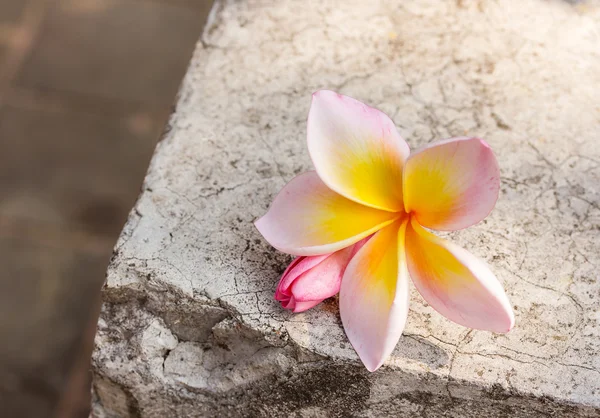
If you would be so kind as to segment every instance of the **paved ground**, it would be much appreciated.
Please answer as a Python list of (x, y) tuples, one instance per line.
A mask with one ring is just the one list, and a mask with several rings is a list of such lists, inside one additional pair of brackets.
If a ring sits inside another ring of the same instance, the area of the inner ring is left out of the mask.
[(150, 156), (171, 108), (179, 84), (212, 2), (206, 0), (0, 0), (0, 266), (0, 407), (4, 416), (47, 416), (58, 407), (60, 416), (87, 416), (87, 366), (90, 347), (82, 342), (84, 333), (94, 333), (99, 291), (113, 244), (137, 195)]

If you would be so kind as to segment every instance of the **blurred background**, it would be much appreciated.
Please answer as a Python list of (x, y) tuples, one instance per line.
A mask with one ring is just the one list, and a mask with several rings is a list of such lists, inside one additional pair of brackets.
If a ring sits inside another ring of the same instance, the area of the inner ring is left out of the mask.
[(99, 293), (113, 246), (137, 195), (151, 155), (171, 110), (178, 87), (213, 2), (208, 0), (0, 0), (0, 415), (4, 417), (88, 417), (90, 400), (88, 366), (99, 306)]

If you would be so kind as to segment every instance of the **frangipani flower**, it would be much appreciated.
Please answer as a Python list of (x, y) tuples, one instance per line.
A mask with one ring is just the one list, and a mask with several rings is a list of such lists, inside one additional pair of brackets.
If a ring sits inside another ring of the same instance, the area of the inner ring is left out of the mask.
[(494, 207), (499, 191), (499, 169), (492, 151), (482, 139), (461, 137), (435, 142), (409, 156), (409, 148), (387, 115), (354, 99), (329, 91), (320, 91), (314, 94), (308, 118), (308, 148), (316, 170), (297, 176), (277, 195), (267, 214), (256, 222), (257, 228), (269, 243), (281, 251), (300, 256), (317, 256), (340, 250), (374, 234), (350, 261), (343, 275), (340, 293), (340, 314), (346, 334), (367, 369), (373, 371), (379, 368), (391, 353), (402, 333), (407, 318), (409, 298), (409, 274), (418, 291), (431, 306), (449, 319), (463, 326), (496, 332), (507, 332), (514, 326), (514, 315), (508, 299), (501, 285), (485, 263), (463, 249), (433, 234), (426, 229), (448, 231), (466, 228), (484, 219)]
[(283, 274), (281, 278), (275, 294), (275, 299), (281, 302), (283, 308), (291, 310), (295, 313), (303, 312), (315, 306), (324, 300), (339, 293), (342, 277), (349, 262), (369, 238), (366, 238), (355, 244), (332, 253), (316, 256), (301, 256), (292, 261)]

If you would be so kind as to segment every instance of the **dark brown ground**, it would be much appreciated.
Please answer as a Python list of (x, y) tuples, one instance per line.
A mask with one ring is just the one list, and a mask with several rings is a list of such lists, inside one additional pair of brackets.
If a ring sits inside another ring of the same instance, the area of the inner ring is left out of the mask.
[(168, 115), (180, 81), (209, 11), (211, 0), (0, 0), (0, 415), (4, 417), (86, 417), (89, 405), (88, 374), (89, 353), (95, 328), (100, 288), (112, 247), (136, 197), (150, 157)]

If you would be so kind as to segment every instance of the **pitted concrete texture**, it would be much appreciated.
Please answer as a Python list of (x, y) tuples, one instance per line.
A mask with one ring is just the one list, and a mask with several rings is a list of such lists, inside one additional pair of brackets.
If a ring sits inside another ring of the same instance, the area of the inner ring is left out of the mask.
[[(600, 285), (599, 281), (600, 227), (600, 10), (599, 4), (536, 0), (460, 1), (218, 1), (192, 60), (164, 139), (156, 149), (142, 192), (117, 245), (104, 290), (105, 302), (97, 336), (94, 364), (97, 415), (132, 417), (215, 416), (386, 416), (461, 417), (600, 416)], [(292, 315), (272, 300), (277, 280), (291, 258), (269, 247), (251, 223), (265, 212), (279, 189), (296, 174), (312, 169), (305, 144), (306, 120), (312, 91), (328, 88), (359, 99), (390, 114), (412, 149), (441, 138), (466, 135), (485, 137), (496, 153), (503, 174), (500, 198), (493, 214), (477, 226), (448, 235), (456, 242), (487, 261), (506, 288), (516, 313), (516, 327), (507, 336), (469, 330), (443, 319), (414, 292), (406, 332), (382, 370), (370, 374), (362, 366), (343, 333), (335, 299), (305, 313)]]

